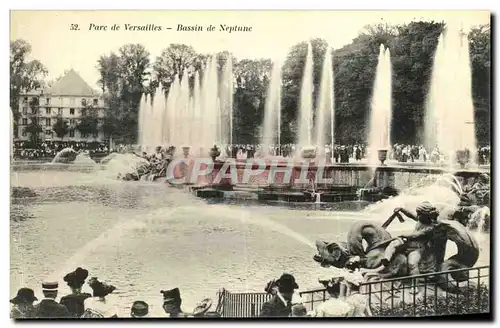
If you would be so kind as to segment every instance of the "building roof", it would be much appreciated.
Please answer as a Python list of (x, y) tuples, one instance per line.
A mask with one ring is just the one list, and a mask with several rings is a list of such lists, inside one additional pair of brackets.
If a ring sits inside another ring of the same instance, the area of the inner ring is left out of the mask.
[(96, 96), (97, 92), (90, 87), (83, 79), (78, 73), (71, 69), (62, 77), (57, 81), (48, 89), (44, 93), (54, 96)]

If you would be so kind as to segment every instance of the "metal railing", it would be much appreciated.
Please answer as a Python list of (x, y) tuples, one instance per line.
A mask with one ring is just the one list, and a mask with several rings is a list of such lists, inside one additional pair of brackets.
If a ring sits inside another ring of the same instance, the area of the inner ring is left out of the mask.
[[(365, 295), (373, 315), (379, 317), (424, 316), (477, 313), (488, 313), (490, 309), (489, 266), (470, 268), (383, 280), (364, 282), (360, 288), (360, 294)], [(258, 317), (264, 303), (273, 297), (266, 293), (231, 293), (223, 288), (219, 293), (219, 313), (224, 317)], [(329, 296), (325, 288), (303, 291), (299, 293), (308, 311), (315, 310), (316, 306), (327, 300)], [(459, 287), (459, 293), (449, 291)], [(454, 278), (459, 278), (459, 284)]]
[(489, 266), (480, 266), (482, 267), (469, 268), (397, 278), (378, 281), (367, 282), (363, 284), (361, 294), (366, 295), (373, 314), (377, 316), (419, 316), (444, 315), (489, 312)]

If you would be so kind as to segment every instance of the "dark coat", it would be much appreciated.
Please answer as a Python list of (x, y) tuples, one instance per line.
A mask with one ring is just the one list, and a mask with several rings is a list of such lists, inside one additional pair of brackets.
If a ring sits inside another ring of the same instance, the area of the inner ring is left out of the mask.
[(71, 316), (68, 310), (65, 306), (58, 303), (54, 300), (50, 299), (43, 299), (41, 302), (35, 305), (35, 318), (67, 318), (71, 317)]
[(92, 295), (88, 293), (82, 293), (80, 294), (70, 294), (66, 296), (63, 296), (60, 301), (60, 304), (65, 306), (68, 310), (72, 317), (79, 317), (84, 313), (85, 309), (84, 302), (86, 298), (92, 297)]
[(268, 301), (263, 304), (260, 314), (260, 317), (286, 317), (290, 316), (291, 312), (291, 302), (287, 302), (290, 304), (286, 307), (285, 305), (281, 299), (276, 295)]

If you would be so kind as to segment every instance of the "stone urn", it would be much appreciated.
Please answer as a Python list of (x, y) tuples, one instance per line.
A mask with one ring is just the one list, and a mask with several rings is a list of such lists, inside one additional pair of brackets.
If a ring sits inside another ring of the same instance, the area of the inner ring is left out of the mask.
[(190, 146), (183, 146), (182, 149), (184, 157), (184, 158), (188, 158), (190, 150)]
[(457, 150), (456, 153), (456, 160), (459, 164), (461, 168), (465, 168), (465, 166), (469, 161), (469, 155), (467, 151), (465, 150)]
[(211, 160), (215, 162), (215, 159), (221, 154), (219, 149), (218, 149), (216, 145), (214, 145), (214, 147), (210, 149), (209, 156), (213, 159)]
[(385, 165), (384, 163), (387, 158), (387, 156), (388, 150), (386, 149), (379, 149), (378, 152), (378, 159), (380, 160), (381, 164), (381, 165)]
[(301, 150), (301, 157), (304, 159), (312, 159), (316, 158), (316, 148), (312, 146), (308, 146), (310, 147), (303, 147)]

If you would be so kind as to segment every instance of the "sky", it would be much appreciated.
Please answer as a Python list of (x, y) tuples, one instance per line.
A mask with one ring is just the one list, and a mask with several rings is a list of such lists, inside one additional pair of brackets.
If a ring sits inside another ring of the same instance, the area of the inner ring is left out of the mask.
[[(29, 42), (32, 47), (31, 57), (40, 60), (48, 70), (47, 80), (52, 80), (62, 75), (65, 70), (74, 69), (94, 88), (99, 88), (96, 83), (100, 76), (95, 66), (100, 55), (116, 51), (124, 44), (133, 43), (141, 43), (151, 54), (152, 62), (170, 43), (181, 43), (193, 46), (196, 51), (203, 53), (214, 53), (226, 50), (231, 52), (238, 58), (269, 58), (282, 61), (293, 44), (316, 37), (325, 39), (333, 48), (339, 48), (351, 42), (363, 29), (365, 25), (383, 22), (394, 24), (408, 23), (413, 20), (444, 21), (450, 24), (458, 24), (467, 30), (476, 25), (489, 23), (490, 13), (486, 11), (134, 11), (130, 10), (114, 11), (103, 11), (11, 11), (11, 23), (10, 40), (23, 39)], [(162, 31), (125, 31), (125, 24), (138, 25), (154, 24), (162, 27)], [(221, 24), (252, 27), (252, 32), (236, 32), (230, 33), (217, 30)], [(201, 32), (177, 31), (178, 24), (189, 26), (202, 26), (205, 30)], [(90, 24), (109, 26), (107, 31), (89, 30)], [(118, 31), (110, 31), (112, 24), (117, 24), (122, 28)], [(206, 32), (207, 25), (215, 25), (216, 31)], [(70, 24), (78, 24), (79, 31), (70, 30)]]

